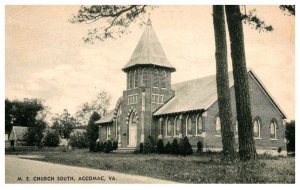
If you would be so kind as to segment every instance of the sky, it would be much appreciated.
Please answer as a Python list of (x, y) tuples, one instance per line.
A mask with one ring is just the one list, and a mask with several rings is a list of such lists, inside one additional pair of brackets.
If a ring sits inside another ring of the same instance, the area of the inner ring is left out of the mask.
[[(68, 20), (79, 10), (80, 6), (5, 6), (5, 97), (10, 99), (37, 98), (43, 99), (45, 105), (50, 107), (52, 113), (62, 113), (63, 109), (68, 109), (71, 113), (75, 113), (83, 103), (94, 99), (99, 92), (103, 90), (112, 95), (111, 110), (126, 87), (126, 75), (121, 69), (129, 60), (145, 27), (140, 28), (137, 23), (128, 29), (132, 32), (119, 39), (100, 42), (93, 44), (85, 44), (82, 39), (86, 34), (88, 30), (103, 24), (102, 22), (91, 24), (72, 24)], [(212, 6), (160, 6), (152, 11), (150, 16), (153, 27), (169, 60), (176, 69), (176, 72), (172, 74), (172, 83), (180, 82), (215, 74), (215, 48), (212, 15)], [(267, 23), (272, 25), (274, 29), (272, 33), (259, 32), (244, 24), (245, 43), (247, 67), (251, 67), (261, 80), (272, 96), (290, 119), (295, 118), (295, 20), (293, 16), (284, 15), (278, 6), (246, 6), (247, 10), (256, 8), (257, 15)], [(232, 70), (230, 56), (228, 52), (229, 70)]]

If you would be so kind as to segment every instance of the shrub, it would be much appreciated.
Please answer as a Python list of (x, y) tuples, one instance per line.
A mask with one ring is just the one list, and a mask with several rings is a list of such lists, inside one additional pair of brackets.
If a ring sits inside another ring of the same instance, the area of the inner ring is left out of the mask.
[(197, 153), (202, 153), (203, 151), (203, 143), (200, 141), (198, 141), (197, 144)]
[(143, 153), (144, 145), (143, 143), (140, 143), (139, 148), (139, 152), (142, 153)]
[(58, 132), (54, 132), (56, 131), (52, 132), (48, 132), (45, 137), (43, 142), (45, 146), (50, 147), (57, 147), (59, 144), (60, 140)]
[(184, 156), (189, 155), (191, 155), (193, 152), (191, 144), (190, 145), (189, 141), (187, 137), (184, 137), (180, 145), (180, 154)]
[(70, 145), (73, 147), (81, 148), (85, 148), (89, 147), (89, 140), (87, 136), (87, 133), (85, 132), (77, 132), (79, 131), (72, 133), (70, 136)]
[(161, 139), (159, 139), (157, 143), (156, 152), (160, 154), (163, 154), (164, 152), (164, 147), (163, 140)]
[(170, 154), (171, 152), (171, 145), (169, 141), (168, 141), (165, 147), (165, 154)]
[(104, 142), (96, 142), (96, 145), (94, 151), (97, 152), (102, 152), (103, 151), (105, 146)]
[(279, 153), (281, 153), (283, 149), (281, 148), (283, 147), (279, 147), (277, 151)]
[(109, 153), (113, 150), (112, 143), (109, 139), (108, 141), (106, 141), (104, 149), (104, 153)]
[(171, 145), (170, 153), (176, 155), (177, 155), (181, 152), (180, 151), (177, 139), (174, 139)]
[(113, 150), (117, 150), (118, 148), (118, 141), (116, 140), (114, 141), (113, 142), (113, 147), (112, 145), (113, 149)]
[(145, 140), (143, 148), (143, 152), (144, 154), (153, 153), (155, 152), (155, 147), (153, 142), (153, 138), (150, 136)]

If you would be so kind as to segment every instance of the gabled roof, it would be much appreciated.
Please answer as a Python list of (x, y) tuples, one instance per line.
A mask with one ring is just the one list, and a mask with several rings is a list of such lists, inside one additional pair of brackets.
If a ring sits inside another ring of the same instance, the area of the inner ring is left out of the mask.
[(100, 124), (111, 123), (113, 121), (114, 117), (114, 110), (111, 111), (106, 114), (99, 120), (94, 123), (96, 124)]
[[(199, 110), (207, 110), (213, 103), (217, 101), (217, 93), (216, 76), (215, 75), (183, 82), (172, 85), (172, 87), (175, 91), (175, 97), (170, 100), (164, 105), (155, 112), (154, 116), (169, 114), (174, 113), (185, 112)], [(268, 92), (261, 82), (254, 73), (253, 70), (249, 69), (248, 72), (254, 79), (259, 85), (271, 102), (282, 115), (284, 119), (286, 116), (282, 110)], [(229, 79), (229, 87), (232, 87), (234, 84), (233, 73), (229, 71), (228, 75)]]
[(9, 136), (9, 140), (25, 140), (24, 135), (27, 132), (28, 128), (29, 127), (21, 126), (13, 126), (13, 127)]
[[(196, 79), (175, 84), (173, 84), (171, 88), (175, 90), (175, 97), (169, 101), (163, 106), (154, 113), (154, 115), (160, 115), (174, 113), (191, 111), (196, 110), (205, 110), (210, 105), (217, 100), (216, 75)], [(229, 72), (229, 85), (232, 86), (233, 84), (233, 77), (232, 72)]]
[(148, 20), (147, 25), (147, 26), (140, 39), (130, 59), (126, 65), (124, 66), (122, 70), (124, 71), (129, 68), (134, 66), (141, 65), (154, 65), (164, 67), (171, 69), (171, 71), (175, 71), (174, 67), (168, 60), (159, 41), (153, 28), (150, 20)]

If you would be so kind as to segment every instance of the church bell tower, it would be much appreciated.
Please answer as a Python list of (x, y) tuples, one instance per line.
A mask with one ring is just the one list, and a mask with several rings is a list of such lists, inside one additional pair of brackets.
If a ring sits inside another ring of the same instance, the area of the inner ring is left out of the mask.
[(127, 75), (127, 89), (123, 93), (123, 105), (122, 111), (125, 115), (124, 120), (125, 126), (122, 127), (122, 132), (124, 140), (122, 142), (122, 147), (138, 147), (141, 142), (142, 144), (149, 135), (154, 137), (156, 130), (157, 130), (152, 118), (152, 114), (167, 101), (174, 96), (174, 92), (171, 88), (171, 73), (177, 71), (168, 60), (156, 35), (149, 18), (146, 28), (141, 37), (129, 61), (122, 69)]

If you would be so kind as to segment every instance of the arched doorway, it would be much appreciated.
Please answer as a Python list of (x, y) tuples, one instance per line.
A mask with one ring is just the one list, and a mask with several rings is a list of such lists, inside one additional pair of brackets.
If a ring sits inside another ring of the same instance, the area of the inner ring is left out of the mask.
[(135, 112), (132, 112), (130, 116), (129, 123), (129, 142), (128, 146), (131, 147), (136, 147), (137, 145), (137, 116)]

